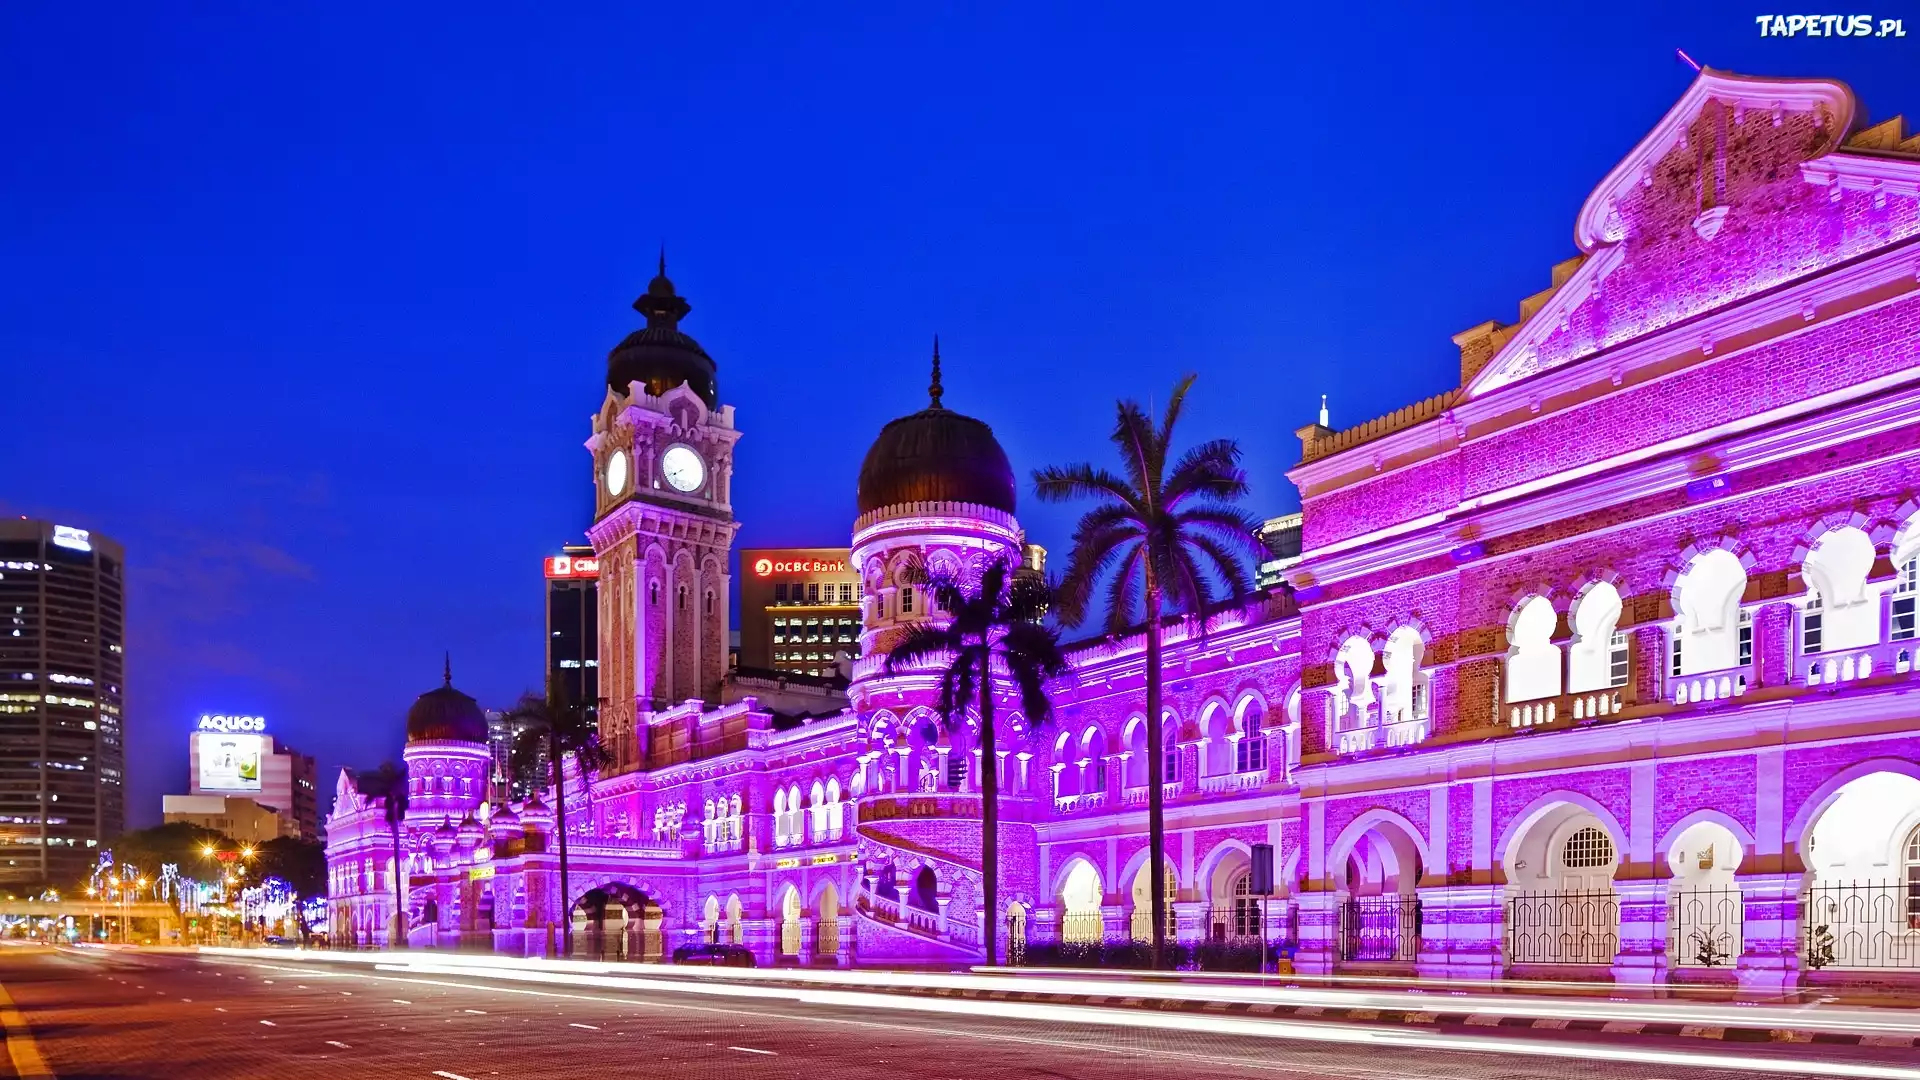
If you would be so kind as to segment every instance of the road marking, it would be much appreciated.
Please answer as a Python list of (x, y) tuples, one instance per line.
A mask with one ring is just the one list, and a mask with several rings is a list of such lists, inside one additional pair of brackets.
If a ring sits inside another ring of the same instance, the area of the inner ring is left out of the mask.
[(265, 1026), (277, 1026), (275, 1023), (269, 1020), (263, 1020), (265, 1019), (259, 1021), (259, 1023)]
[(342, 1049), (346, 1049), (350, 1048), (349, 1044), (340, 1041), (328, 1040), (325, 1044)]
[(296, 988), (301, 989), (308, 989), (309, 987), (303, 984), (296, 984)]
[(409, 1000), (403, 999), (391, 999), (393, 1003), (405, 1005), (409, 1005), (413, 1003)]
[(488, 1015), (482, 1010), (468, 1008), (463, 1010), (465, 1013), (479, 1015)]
[(215, 1007), (214, 1011), (224, 1013), (228, 1011), (225, 1008), (221, 1007)]
[(35, 1044), (29, 1025), (4, 988), (0, 985), (0, 1026), (4, 1026), (6, 1034), (6, 1048), (14, 1070), (21, 1080), (53, 1080), (54, 1074)]
[(736, 1046), (730, 1046), (726, 1048), (735, 1051), (772, 1056), (778, 1056), (776, 1052), (768, 1050)]
[(338, 993), (342, 996), (353, 996), (351, 992), (342, 991)]
[(444, 1080), (470, 1080), (472, 1079), (450, 1071), (435, 1070), (432, 1075), (444, 1078)]
[(574, 1022), (569, 1024), (570, 1027), (596, 1031), (601, 1030), (598, 1026)]

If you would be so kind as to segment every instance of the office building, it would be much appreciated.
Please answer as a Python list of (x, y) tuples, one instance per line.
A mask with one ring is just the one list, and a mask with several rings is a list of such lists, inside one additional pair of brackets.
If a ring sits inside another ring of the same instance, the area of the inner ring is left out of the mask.
[(124, 822), (124, 552), (119, 544), (98, 533), (44, 521), (23, 519), (0, 521), (0, 888), (68, 885), (86, 876), (97, 856), (93, 850), (121, 833)]
[(236, 795), (250, 798), (288, 817), (292, 834), (311, 840), (319, 838), (315, 761), (312, 757), (278, 743), (266, 730), (265, 718), (256, 715), (210, 714), (202, 715), (190, 737), (190, 795)]
[(599, 637), (598, 570), (599, 562), (590, 546), (566, 545), (561, 554), (544, 559), (547, 592), (546, 659), (549, 681), (544, 690), (550, 694), (556, 683), (568, 704), (587, 709), (590, 716), (598, 716), (599, 695), (598, 646)]
[(299, 835), (299, 829), (291, 814), (249, 797), (214, 795), (166, 795), (163, 800), (163, 821), (168, 824), (183, 822), (216, 831), (241, 844), (258, 844), (278, 837)]
[(860, 604), (865, 595), (858, 574), (850, 568), (848, 547), (828, 548), (742, 549), (741, 554), (741, 619), (738, 669), (745, 671), (775, 671), (825, 677), (837, 675), (836, 654), (858, 655), (861, 626)]

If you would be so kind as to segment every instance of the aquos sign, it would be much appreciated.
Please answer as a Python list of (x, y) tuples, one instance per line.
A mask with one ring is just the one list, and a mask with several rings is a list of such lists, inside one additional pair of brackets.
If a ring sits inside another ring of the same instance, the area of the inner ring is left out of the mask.
[(199, 718), (198, 731), (220, 733), (263, 732), (265, 727), (264, 717), (258, 716), (215, 714), (204, 714)]
[(755, 561), (753, 568), (755, 575), (763, 578), (775, 574), (835, 573), (846, 572), (846, 563), (842, 560), (775, 560), (767, 558), (760, 558)]

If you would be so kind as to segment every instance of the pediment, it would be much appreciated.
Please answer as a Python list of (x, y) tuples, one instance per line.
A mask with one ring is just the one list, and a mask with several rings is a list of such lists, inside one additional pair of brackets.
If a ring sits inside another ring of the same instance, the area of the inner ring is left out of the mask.
[[(1748, 77), (1703, 69), (1681, 98), (1592, 191), (1575, 220), (1574, 237), (1585, 261), (1543, 300), (1531, 298), (1518, 325), (1498, 328), (1502, 344), (1463, 384), (1469, 400), (1662, 328), (1814, 268), (1815, 261), (1755, 258), (1753, 249), (1772, 243), (1767, 231), (1794, 228), (1810, 234), (1806, 221), (1786, 222), (1786, 215), (1806, 214), (1815, 180), (1809, 162), (1834, 159), (1854, 122), (1858, 107), (1850, 89), (1837, 81)], [(1718, 263), (1711, 285), (1687, 266)]]

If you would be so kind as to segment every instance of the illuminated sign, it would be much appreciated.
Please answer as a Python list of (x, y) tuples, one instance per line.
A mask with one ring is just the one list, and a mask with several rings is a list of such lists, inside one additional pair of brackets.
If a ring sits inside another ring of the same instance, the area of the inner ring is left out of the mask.
[(90, 552), (92, 548), (89, 531), (72, 527), (56, 525), (53, 532), (52, 541), (54, 545), (83, 552)]
[(797, 868), (800, 864), (800, 859), (790, 857), (776, 860), (776, 869), (790, 869)]
[(810, 559), (785, 561), (760, 558), (755, 561), (753, 569), (757, 577), (766, 577), (773, 574), (806, 573), (834, 573), (847, 571), (845, 560), (816, 560)]
[(574, 556), (551, 556), (545, 560), (546, 577), (550, 579), (595, 579), (598, 575), (598, 557)]
[(198, 731), (219, 733), (264, 732), (264, 716), (213, 714), (203, 714), (198, 723)]
[(836, 853), (814, 855), (811, 861), (813, 866), (831, 865), (839, 862), (839, 855)]
[(199, 737), (198, 787), (206, 791), (259, 792), (262, 788), (261, 773), (263, 737), (255, 734), (210, 734)]
[(495, 867), (490, 864), (482, 867), (473, 867), (469, 869), (469, 880), (475, 882), (490, 880), (495, 877)]

